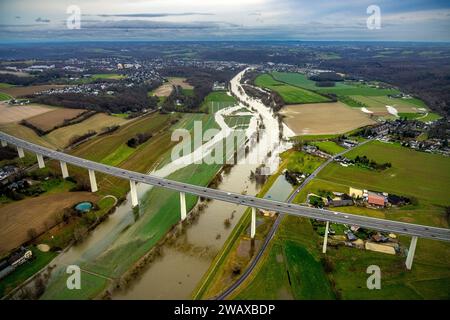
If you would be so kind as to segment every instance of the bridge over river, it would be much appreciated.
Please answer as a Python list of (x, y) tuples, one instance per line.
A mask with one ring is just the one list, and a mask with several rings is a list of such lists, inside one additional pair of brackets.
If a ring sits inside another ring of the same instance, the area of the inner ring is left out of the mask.
[[(133, 208), (139, 205), (136, 184), (141, 183), (163, 188), (179, 191), (181, 208), (180, 219), (185, 220), (187, 215), (185, 197), (186, 193), (211, 199), (252, 207), (251, 237), (255, 237), (256, 227), (256, 210), (260, 209), (329, 222), (344, 224), (355, 225), (369, 229), (412, 236), (410, 247), (406, 261), (407, 268), (411, 269), (415, 250), (418, 238), (426, 238), (443, 241), (450, 241), (450, 229), (440, 228), (362, 216), (314, 208), (283, 202), (230, 192), (203, 187), (170, 180), (155, 176), (138, 173), (80, 158), (40, 146), (4, 133), (0, 131), (0, 140), (3, 147), (9, 144), (16, 147), (20, 158), (24, 157), (24, 149), (36, 154), (39, 168), (45, 167), (45, 158), (59, 161), (63, 178), (67, 178), (69, 174), (67, 164), (84, 168), (88, 170), (92, 192), (97, 192), (96, 171), (109, 175), (128, 180), (130, 184), (131, 200)], [(325, 240), (327, 235), (326, 231)]]

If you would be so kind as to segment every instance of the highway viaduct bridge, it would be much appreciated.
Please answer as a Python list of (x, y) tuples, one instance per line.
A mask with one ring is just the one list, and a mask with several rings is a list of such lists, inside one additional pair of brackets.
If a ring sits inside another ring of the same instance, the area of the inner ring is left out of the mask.
[(84, 168), (88, 170), (92, 192), (98, 191), (95, 173), (99, 172), (129, 180), (132, 206), (135, 207), (139, 205), (136, 184), (141, 183), (178, 191), (180, 195), (181, 220), (186, 219), (187, 214), (185, 198), (186, 193), (211, 199), (252, 207), (251, 232), (251, 237), (254, 238), (256, 230), (256, 210), (260, 209), (319, 220), (326, 222), (326, 228), (322, 252), (326, 252), (329, 222), (354, 225), (369, 229), (406, 235), (412, 237), (406, 261), (406, 269), (411, 269), (418, 238), (426, 238), (443, 241), (450, 241), (450, 229), (438, 228), (401, 222), (355, 215), (320, 209), (282, 202), (229, 192), (183, 183), (162, 178), (130, 171), (83, 159), (60, 152), (52, 150), (0, 132), (1, 147), (5, 147), (9, 144), (16, 147), (20, 158), (24, 158), (24, 149), (36, 154), (39, 168), (45, 167), (44, 157), (59, 161), (63, 178), (67, 178), (69, 174), (67, 164)]

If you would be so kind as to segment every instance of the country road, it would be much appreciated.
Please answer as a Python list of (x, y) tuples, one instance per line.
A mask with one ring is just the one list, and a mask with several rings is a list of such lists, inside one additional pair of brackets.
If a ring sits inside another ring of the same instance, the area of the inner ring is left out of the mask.
[[(268, 247), (276, 232), (284, 216), (284, 213), (279, 213), (266, 238), (263, 244), (255, 257), (251, 262), (249, 266), (238, 280), (231, 286), (220, 295), (215, 298), (217, 300), (224, 300), (240, 286), (251, 274), (257, 265), (264, 253)], [(287, 200), (287, 203), (291, 203), (306, 185), (313, 179), (329, 164), (334, 161), (335, 157), (341, 156), (354, 149), (367, 143), (372, 140), (367, 140), (357, 145), (348, 149), (330, 158), (315, 170), (311, 175), (307, 177), (297, 189), (291, 194)]]

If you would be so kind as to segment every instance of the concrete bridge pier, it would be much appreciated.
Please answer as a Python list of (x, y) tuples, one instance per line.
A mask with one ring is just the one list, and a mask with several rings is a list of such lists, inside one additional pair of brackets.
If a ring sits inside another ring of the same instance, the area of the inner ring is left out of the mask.
[(250, 234), (252, 239), (254, 239), (256, 232), (256, 208), (252, 207), (251, 220), (251, 234)]
[(137, 190), (137, 184), (135, 181), (131, 180), (130, 181), (130, 189), (132, 205), (133, 208), (137, 207), (139, 204)]
[(181, 216), (181, 220), (184, 221), (186, 219), (187, 215), (186, 203), (185, 194), (184, 192), (180, 192), (180, 204)]
[(23, 148), (19, 147), (17, 147), (18, 154), (19, 158), (24, 158), (25, 156)]
[(415, 252), (416, 247), (418, 238), (417, 236), (413, 236), (410, 244), (410, 248), (409, 248), (407, 257), (406, 262), (406, 266), (408, 270), (411, 270)]
[(326, 227), (324, 237), (322, 252), (325, 254), (327, 249), (327, 245), (329, 229), (329, 221), (326, 222)]
[(8, 145), (6, 141), (2, 140), (1, 141), (1, 146), (3, 147), (7, 147), (7, 145)]
[(40, 154), (36, 154), (37, 159), (38, 163), (38, 167), (41, 169), (45, 167), (45, 163), (42, 155)]
[(97, 183), (96, 180), (95, 171), (90, 169), (89, 170), (89, 176), (91, 187), (91, 191), (94, 193), (98, 191)]
[(63, 179), (65, 179), (69, 177), (68, 169), (67, 166), (66, 162), (62, 161), (60, 161), (60, 165)]

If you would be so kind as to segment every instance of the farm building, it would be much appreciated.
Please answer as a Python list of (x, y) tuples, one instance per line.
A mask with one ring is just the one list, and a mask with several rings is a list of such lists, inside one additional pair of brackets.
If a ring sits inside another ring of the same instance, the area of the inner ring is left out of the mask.
[(351, 197), (356, 198), (362, 198), (364, 193), (364, 191), (363, 190), (350, 187), (349, 189), (349, 193)]
[(353, 205), (353, 200), (349, 199), (345, 199), (341, 200), (342, 199), (334, 200), (334, 199), (328, 202), (328, 204), (329, 206), (334, 207), (351, 206)]
[(367, 200), (370, 205), (378, 206), (383, 207), (385, 206), (387, 202), (387, 198), (383, 195), (371, 192), (369, 192), (368, 195), (368, 200)]

